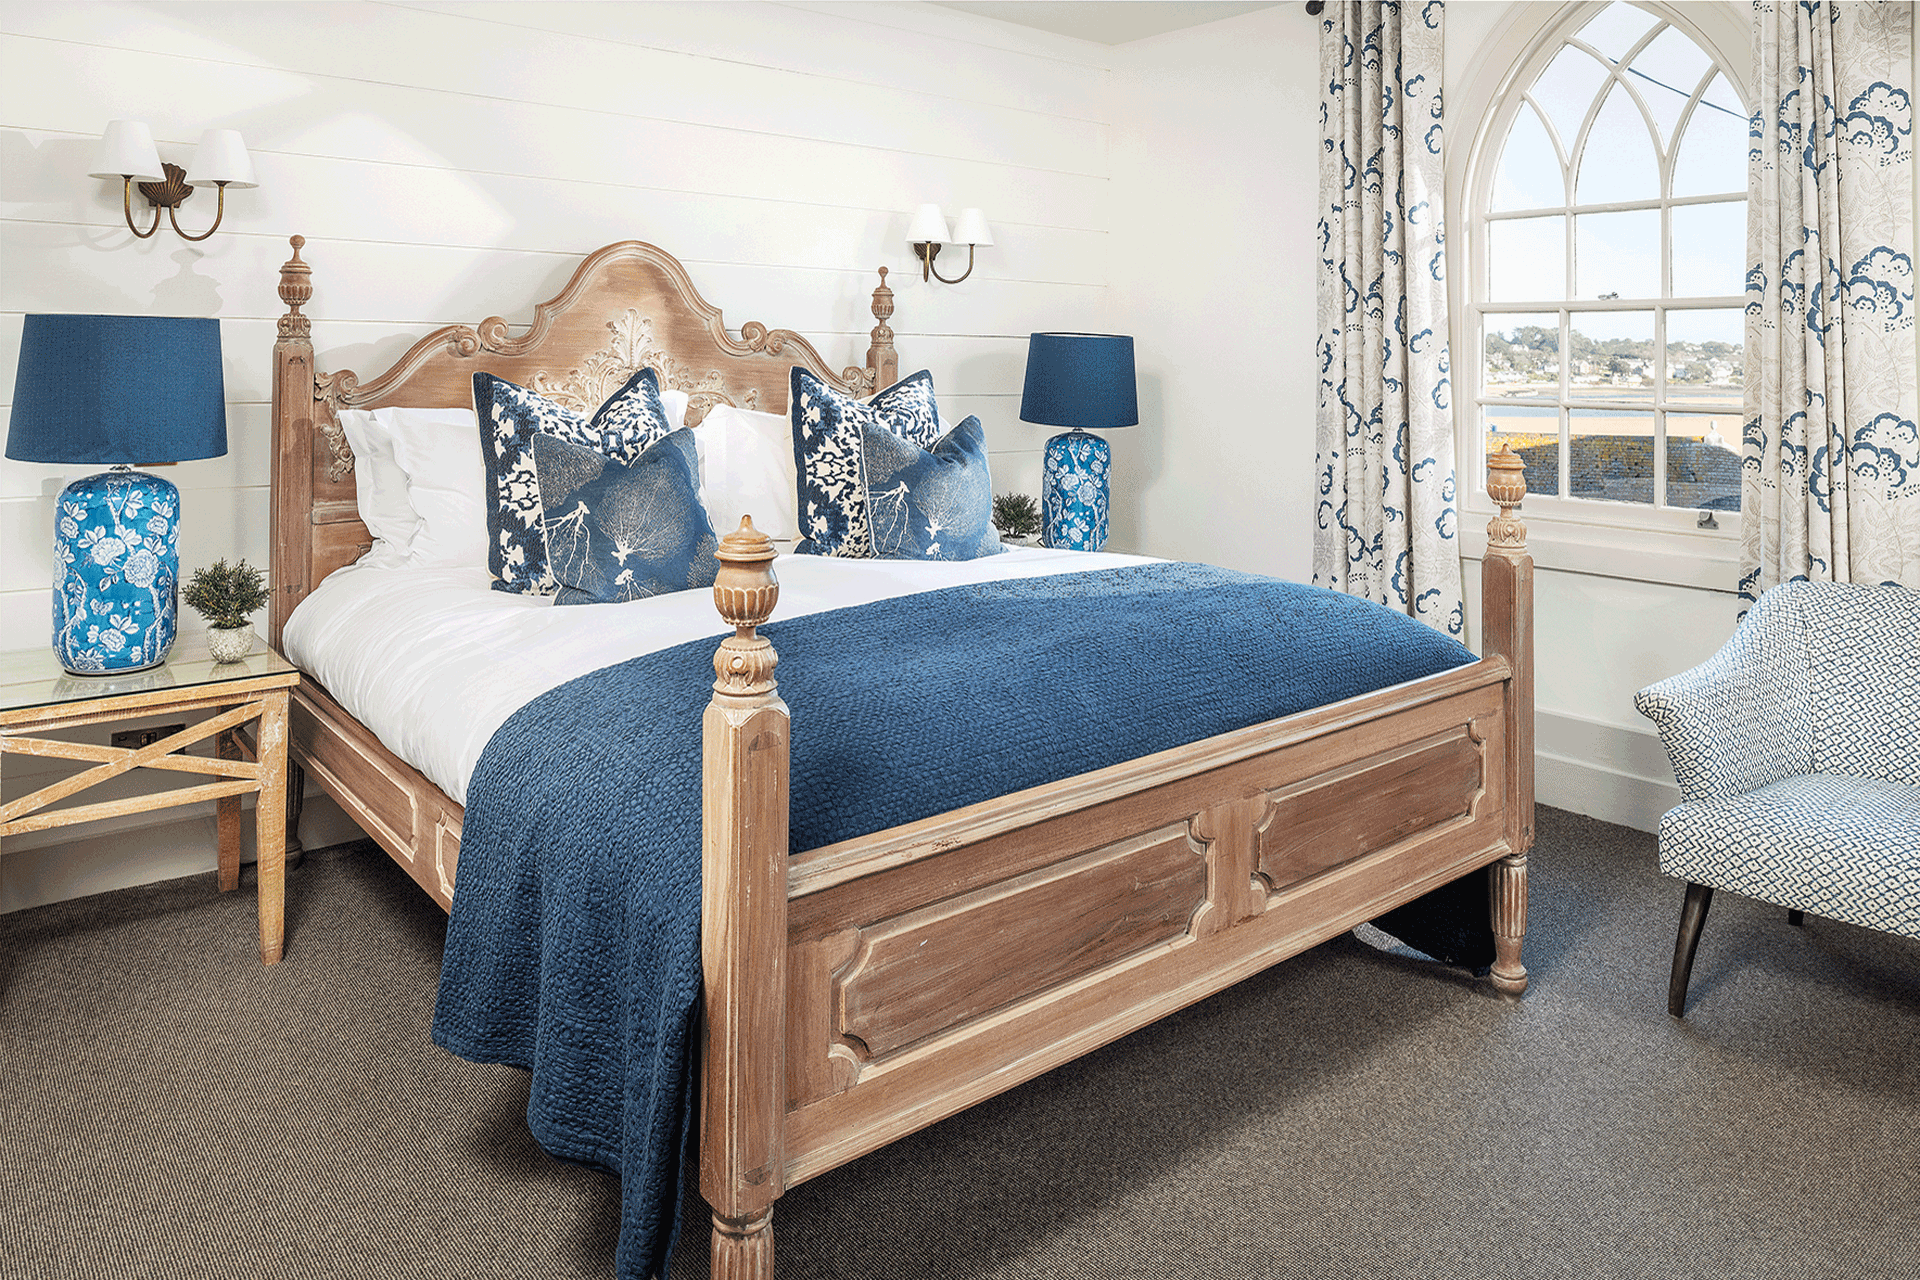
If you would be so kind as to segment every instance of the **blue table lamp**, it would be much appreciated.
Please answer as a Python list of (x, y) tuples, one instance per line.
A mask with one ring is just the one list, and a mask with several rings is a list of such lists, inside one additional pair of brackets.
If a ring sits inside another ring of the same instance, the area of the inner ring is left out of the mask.
[(53, 649), (66, 670), (77, 675), (123, 674), (164, 663), (176, 635), (180, 494), (173, 482), (130, 468), (133, 463), (161, 464), (220, 456), (226, 452), (225, 402), (218, 320), (212, 318), (76, 315), (26, 315), (5, 457), (20, 461), (112, 467), (67, 484), (55, 508), (53, 587)]
[(1108, 532), (1110, 445), (1087, 430), (1130, 426), (1138, 423), (1133, 339), (1129, 336), (1073, 333), (1032, 333), (1019, 418), (1024, 421), (1072, 429), (1049, 440), (1045, 446), (1042, 506), (1044, 540), (1047, 547), (1097, 551), (1105, 544)]

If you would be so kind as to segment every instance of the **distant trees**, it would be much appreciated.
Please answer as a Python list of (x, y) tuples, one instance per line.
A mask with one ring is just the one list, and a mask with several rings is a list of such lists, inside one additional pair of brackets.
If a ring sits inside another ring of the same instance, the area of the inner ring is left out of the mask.
[[(1488, 332), (1485, 341), (1486, 367), (1490, 373), (1515, 375), (1527, 381), (1549, 380), (1557, 376), (1560, 360), (1558, 328), (1520, 324), (1506, 333)], [(1651, 340), (1630, 338), (1593, 339), (1576, 329), (1569, 330), (1567, 355), (1574, 371), (1606, 372), (1616, 378), (1629, 377), (1651, 378), (1657, 367), (1655, 345)], [(1743, 346), (1719, 341), (1670, 341), (1667, 345), (1669, 383), (1737, 384), (1744, 378)]]

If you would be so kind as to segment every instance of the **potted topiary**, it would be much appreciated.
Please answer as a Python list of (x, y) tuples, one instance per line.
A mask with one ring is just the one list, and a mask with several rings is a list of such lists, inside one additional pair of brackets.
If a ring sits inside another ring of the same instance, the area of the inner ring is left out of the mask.
[(993, 502), (992, 521), (1003, 539), (1018, 545), (1033, 545), (1037, 543), (1042, 523), (1039, 507), (1031, 496), (1019, 492), (995, 496)]
[(203, 616), (209, 625), (208, 650), (216, 662), (235, 662), (245, 657), (252, 648), (253, 638), (250, 615), (267, 604), (270, 599), (262, 570), (248, 565), (243, 559), (231, 567), (223, 558), (212, 565), (194, 571), (184, 593), (185, 602)]

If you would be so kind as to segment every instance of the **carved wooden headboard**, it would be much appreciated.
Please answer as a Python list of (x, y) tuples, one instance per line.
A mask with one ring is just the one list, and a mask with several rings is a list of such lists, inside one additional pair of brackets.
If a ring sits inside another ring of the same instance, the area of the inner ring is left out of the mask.
[(697, 424), (716, 403), (784, 413), (791, 367), (799, 364), (852, 395), (865, 396), (897, 379), (898, 360), (889, 326), (894, 301), (882, 267), (871, 305), (876, 320), (866, 366), (834, 372), (806, 338), (752, 321), (744, 325), (737, 341), (728, 334), (720, 310), (703, 300), (678, 259), (639, 240), (613, 243), (589, 255), (557, 297), (537, 305), (529, 330), (515, 338), (503, 317), (441, 328), (418, 341), (392, 368), (364, 383), (353, 370), (323, 372), (315, 368), (309, 318), (300, 311), (313, 295), (312, 268), (299, 257), (305, 238), (293, 236), (293, 258), (282, 267), (278, 293), (290, 310), (280, 318), (274, 351), (270, 642), (278, 647), (286, 616), (326, 575), (358, 558), (372, 542), (358, 515), (351, 452), (335, 414), (341, 408), (470, 407), (472, 374), (487, 371), (538, 391), (563, 404), (590, 413), (640, 368), (654, 367), (663, 385), (689, 393), (688, 425)]

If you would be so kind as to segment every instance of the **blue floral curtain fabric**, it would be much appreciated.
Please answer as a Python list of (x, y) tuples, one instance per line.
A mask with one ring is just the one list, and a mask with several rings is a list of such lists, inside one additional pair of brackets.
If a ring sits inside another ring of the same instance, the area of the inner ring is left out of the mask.
[(1916, 435), (1916, 387), (1911, 29), (1914, 10), (1906, 0), (1870, 3), (1764, 2), (1754, 3), (1753, 45), (1757, 95), (1751, 133), (1746, 340), (1749, 354), (1744, 413), (1741, 597), (1750, 602), (1775, 583), (1801, 579), (1920, 585), (1920, 435)]
[(1314, 549), (1314, 583), (1371, 598), (1458, 636), (1464, 627), (1457, 533), (1444, 254), (1441, 72), (1443, 5), (1440, 0), (1404, 4), (1381, 0), (1335, 0), (1327, 5), (1320, 39), (1322, 146), (1319, 169), (1321, 266), (1317, 295), (1321, 379), (1316, 428), (1318, 497)]

